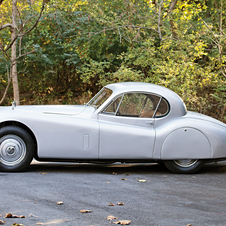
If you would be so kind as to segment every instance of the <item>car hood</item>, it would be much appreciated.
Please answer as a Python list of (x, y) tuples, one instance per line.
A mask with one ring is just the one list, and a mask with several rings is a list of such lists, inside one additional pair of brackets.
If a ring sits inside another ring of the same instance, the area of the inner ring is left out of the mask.
[(70, 115), (74, 115), (72, 116), (78, 115), (85, 111), (86, 112), (93, 112), (95, 109), (92, 107), (84, 105), (43, 105), (39, 106), (37, 105), (34, 105), (30, 106), (17, 106), (13, 109), (16, 111), (36, 112), (47, 114), (51, 114)]
[(200, 119), (198, 120), (208, 121), (222, 126), (226, 127), (226, 124), (225, 124), (222, 122), (209, 116), (204, 115), (200, 113), (189, 111), (188, 111), (186, 115), (183, 117), (191, 118)]

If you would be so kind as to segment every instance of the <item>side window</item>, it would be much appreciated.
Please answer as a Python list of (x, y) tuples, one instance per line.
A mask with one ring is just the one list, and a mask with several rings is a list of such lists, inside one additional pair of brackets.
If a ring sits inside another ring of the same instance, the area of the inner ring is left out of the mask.
[(162, 98), (157, 110), (156, 115), (156, 117), (161, 117), (166, 115), (167, 113), (168, 115), (169, 109), (169, 105), (165, 99), (163, 98)]
[(110, 104), (103, 112), (106, 113), (112, 114), (116, 114), (117, 109), (118, 110), (120, 102), (121, 102), (122, 96), (119, 97)]
[(118, 111), (120, 115), (124, 116), (128, 116), (139, 117), (142, 110), (143, 106), (147, 99), (145, 95), (141, 93), (128, 93), (124, 95), (122, 100)]
[(158, 96), (153, 95), (151, 94), (147, 94), (146, 97), (146, 99), (144, 103), (143, 107), (139, 116), (139, 117), (146, 118), (152, 118), (156, 115), (153, 115), (156, 113), (156, 109), (158, 106), (158, 104), (161, 98)]
[(112, 102), (108, 106), (103, 112), (104, 113), (110, 114), (118, 116), (135, 117), (150, 118), (157, 117), (161, 117), (167, 114), (169, 110), (168, 104), (166, 100), (163, 98), (152, 94), (142, 93), (127, 93), (120, 96)]

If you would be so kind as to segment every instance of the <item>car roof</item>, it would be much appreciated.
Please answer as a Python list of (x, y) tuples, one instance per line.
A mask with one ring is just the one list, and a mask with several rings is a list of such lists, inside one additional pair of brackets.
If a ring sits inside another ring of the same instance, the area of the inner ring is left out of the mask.
[(162, 94), (167, 93), (171, 93), (171, 95), (175, 94), (176, 96), (177, 94), (170, 90), (162, 86), (157, 85), (148, 83), (140, 82), (123, 82), (121, 83), (115, 83), (107, 85), (106, 88), (108, 88), (112, 90), (114, 92), (130, 92), (143, 91), (156, 93), (161, 95)]
[(178, 94), (169, 89), (159, 85), (149, 83), (137, 82), (124, 82), (120, 83), (115, 83), (107, 85), (104, 87), (111, 89), (113, 92), (113, 96), (116, 96), (122, 93), (131, 92), (144, 92), (151, 93), (162, 96), (163, 97), (169, 102), (171, 110), (171, 114), (175, 116), (181, 116), (186, 114), (187, 110), (185, 105), (183, 101)]

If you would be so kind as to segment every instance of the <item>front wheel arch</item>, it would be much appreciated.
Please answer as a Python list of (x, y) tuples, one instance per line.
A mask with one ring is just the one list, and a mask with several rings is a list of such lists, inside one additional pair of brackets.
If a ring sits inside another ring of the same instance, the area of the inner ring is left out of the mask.
[(35, 144), (32, 137), (31, 136), (27, 131), (22, 128), (15, 126), (5, 126), (1, 128), (0, 129), (0, 171), (21, 171), (27, 168), (32, 160), (34, 156), (35, 152)]
[(34, 157), (35, 159), (39, 157), (36, 156), (38, 156), (37, 154), (37, 150), (38, 144), (37, 146), (37, 141), (36, 137), (30, 128), (26, 125), (20, 122), (16, 121), (6, 121), (1, 123), (0, 124), (0, 129), (4, 127), (11, 126), (19, 127), (27, 131), (32, 138), (35, 146), (35, 150)]
[(164, 161), (165, 166), (172, 172), (175, 173), (184, 174), (188, 174), (197, 173), (202, 168), (205, 163), (205, 161), (204, 160), (192, 159), (185, 159), (181, 160), (174, 160)]

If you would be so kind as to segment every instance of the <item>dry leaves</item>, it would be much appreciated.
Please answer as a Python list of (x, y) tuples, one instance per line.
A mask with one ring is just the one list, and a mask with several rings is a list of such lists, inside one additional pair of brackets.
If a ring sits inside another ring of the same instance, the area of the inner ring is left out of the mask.
[(44, 174), (44, 175), (48, 173), (42, 172), (38, 173), (40, 174)]
[(0, 220), (0, 225), (2, 225), (6, 223), (5, 221)]
[(9, 213), (5, 215), (5, 218), (25, 218), (25, 216), (21, 215), (22, 216), (15, 215), (11, 215), (13, 214)]
[(128, 179), (122, 178), (119, 180), (126, 180)]
[(115, 206), (115, 204), (111, 203), (109, 203), (108, 206)]
[(92, 210), (80, 210), (81, 213), (88, 213), (92, 212)]
[(120, 220), (116, 222), (111, 222), (114, 224), (128, 225), (131, 223), (131, 220)]
[(63, 205), (65, 203), (63, 201), (59, 201), (58, 200), (57, 205)]
[(110, 214), (107, 218), (107, 220), (119, 219), (117, 218), (119, 217), (115, 217), (111, 215)]
[(5, 215), (5, 218), (12, 218), (13, 215), (10, 213), (9, 213)]
[(43, 225), (43, 223), (42, 222), (38, 222), (38, 223), (35, 224), (37, 225)]
[(115, 172), (111, 173), (116, 175), (118, 173)]
[(120, 202), (121, 203), (117, 203), (117, 205), (124, 205), (124, 203)]
[[(115, 206), (115, 204), (111, 203), (109, 203), (108, 206)], [(124, 205), (124, 203), (122, 202), (118, 203), (116, 204), (118, 205)]]
[(24, 226), (26, 225), (15, 223), (13, 223), (12, 226)]

